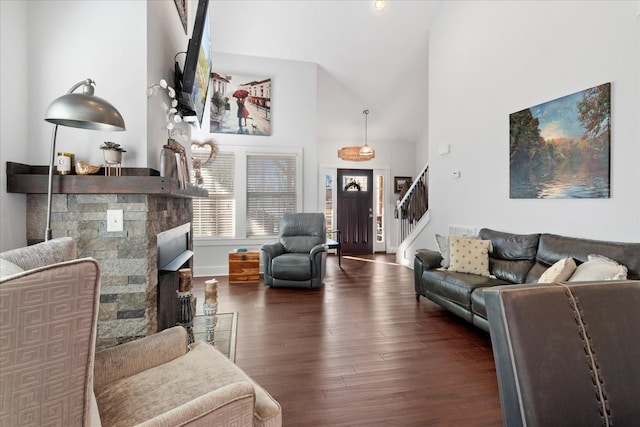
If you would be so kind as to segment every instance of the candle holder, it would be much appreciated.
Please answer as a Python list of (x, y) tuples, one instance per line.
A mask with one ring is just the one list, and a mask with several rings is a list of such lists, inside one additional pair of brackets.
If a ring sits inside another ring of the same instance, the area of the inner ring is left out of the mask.
[(215, 342), (215, 328), (217, 321), (217, 316), (216, 316), (218, 307), (217, 294), (217, 279), (211, 279), (206, 281), (205, 282), (205, 300), (203, 305), (205, 320), (205, 342), (213, 346)]
[(188, 336), (188, 340), (189, 344), (194, 343), (193, 324), (193, 320), (192, 299), (193, 295), (191, 291), (183, 292), (177, 291), (177, 296), (179, 304), (179, 308), (178, 315), (177, 324), (185, 328), (187, 332)]
[(204, 303), (205, 329), (205, 342), (211, 345), (215, 345), (215, 329), (217, 322), (217, 304), (208, 304)]
[(193, 304), (192, 279), (191, 268), (183, 268), (178, 270), (179, 276), (179, 288), (177, 292), (177, 295), (179, 307), (177, 324), (184, 327), (187, 331), (190, 344), (194, 342), (193, 325), (193, 319), (194, 315)]

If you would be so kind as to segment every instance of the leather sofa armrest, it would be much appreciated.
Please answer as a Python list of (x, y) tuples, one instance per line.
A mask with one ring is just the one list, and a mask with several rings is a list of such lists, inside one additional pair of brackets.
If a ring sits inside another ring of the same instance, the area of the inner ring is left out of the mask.
[(281, 243), (277, 242), (275, 243), (263, 244), (261, 248), (262, 251), (266, 253), (267, 256), (268, 254), (269, 259), (272, 259), (284, 253), (284, 247)]
[(272, 275), (271, 266), (271, 261), (276, 257), (284, 253), (285, 250), (284, 247), (279, 241), (275, 243), (271, 243), (263, 244), (261, 248), (263, 265), (265, 280), (265, 284), (270, 284)]
[(438, 268), (441, 267), (441, 263), (443, 259), (441, 255), (438, 251), (427, 249), (419, 249), (415, 251), (414, 267), (414, 271), (417, 265), (421, 271)]
[(420, 294), (424, 294), (422, 279), (423, 272), (427, 270), (437, 268), (441, 266), (442, 258), (441, 254), (437, 251), (428, 249), (417, 249), (415, 253), (414, 262), (414, 283), (417, 299)]
[(310, 256), (313, 258), (318, 254), (324, 252), (326, 252), (327, 248), (326, 248), (325, 244), (318, 244), (313, 247), (310, 252)]
[(95, 352), (94, 379), (94, 388), (97, 389), (114, 381), (131, 376), (150, 368), (164, 364), (188, 352), (188, 339), (186, 330), (180, 326), (176, 326), (146, 337), (103, 350)]

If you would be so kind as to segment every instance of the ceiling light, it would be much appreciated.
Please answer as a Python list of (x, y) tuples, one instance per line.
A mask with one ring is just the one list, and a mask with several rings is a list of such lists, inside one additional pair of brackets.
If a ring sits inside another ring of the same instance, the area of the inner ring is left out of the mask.
[(375, 157), (375, 150), (369, 146), (368, 147), (367, 138), (367, 117), (369, 113), (369, 110), (365, 110), (364, 109), (363, 114), (365, 117), (365, 142), (364, 144), (359, 151), (359, 155), (366, 158), (366, 160), (371, 159)]
[(368, 145), (367, 140), (367, 115), (369, 114), (369, 110), (364, 110), (362, 115), (365, 115), (365, 141), (363, 146), (350, 146), (341, 148), (338, 152), (338, 157), (343, 160), (352, 161), (365, 161), (373, 159), (375, 156), (375, 150)]
[(386, 1), (384, 0), (376, 0), (373, 2), (373, 6), (376, 11), (380, 11), (383, 10), (386, 4)]

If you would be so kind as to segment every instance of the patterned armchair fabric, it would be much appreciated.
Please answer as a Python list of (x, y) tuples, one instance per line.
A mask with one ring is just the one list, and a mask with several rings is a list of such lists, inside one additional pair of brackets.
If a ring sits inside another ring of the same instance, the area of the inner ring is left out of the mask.
[[(75, 244), (71, 238), (64, 238), (3, 253), (0, 258), (28, 270), (0, 278), (0, 425), (12, 426), (25, 425), (99, 425), (99, 419), (91, 411), (94, 354), (99, 296), (99, 267), (97, 261), (87, 258), (74, 260), (76, 253)], [(57, 263), (49, 265), (52, 260)]]
[(280, 227), (279, 243), (266, 244), (261, 247), (264, 272), (264, 285), (288, 287), (318, 287), (322, 285), (324, 278), (326, 266), (326, 223), (324, 213), (288, 213), (283, 216)]
[(0, 426), (45, 425), (74, 426), (121, 426), (228, 425), (265, 427), (279, 427), (282, 423), (281, 407), (273, 398), (238, 367), (213, 347), (201, 342), (187, 346), (187, 335), (183, 327), (175, 327), (147, 337), (95, 353), (95, 347), (100, 290), (100, 274), (98, 262), (90, 258), (74, 259), (77, 253), (74, 241), (69, 238), (62, 238), (0, 254)]

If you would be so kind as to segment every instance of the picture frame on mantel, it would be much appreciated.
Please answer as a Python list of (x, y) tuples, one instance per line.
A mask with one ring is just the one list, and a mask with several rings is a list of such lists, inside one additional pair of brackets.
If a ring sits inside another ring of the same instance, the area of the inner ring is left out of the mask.
[(188, 35), (187, 27), (188, 23), (188, 0), (174, 0), (183, 28), (186, 34)]

